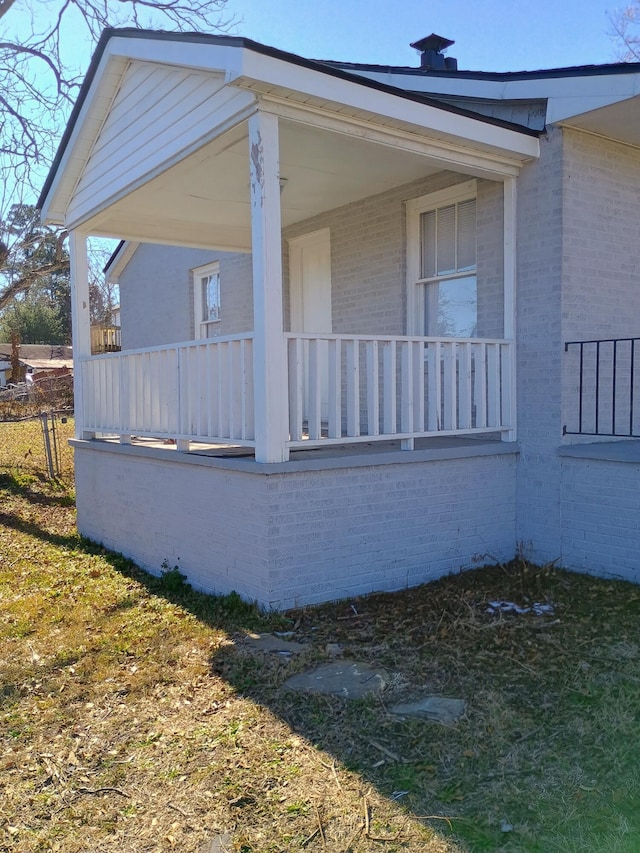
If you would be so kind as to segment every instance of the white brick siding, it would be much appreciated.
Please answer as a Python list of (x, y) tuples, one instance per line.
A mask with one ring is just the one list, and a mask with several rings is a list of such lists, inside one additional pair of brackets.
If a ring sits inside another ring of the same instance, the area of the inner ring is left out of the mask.
[[(327, 213), (291, 227), (284, 232), (285, 240), (328, 227), (331, 235), (333, 331), (339, 334), (406, 334), (406, 218), (404, 202), (467, 180), (468, 176), (450, 172), (442, 172), (426, 179), (403, 186)], [(491, 181), (478, 181), (478, 259), (479, 301), (479, 334), (489, 336), (502, 334), (503, 295), (502, 290), (503, 255), (502, 250), (502, 185)], [(288, 266), (285, 249), (285, 295), (288, 290)], [(286, 314), (288, 318), (288, 301), (285, 297)]]
[(234, 590), (266, 607), (283, 608), (415, 585), (461, 569), (513, 557), (515, 526), (515, 453), (457, 458), (351, 466), (342, 459), (338, 467), (260, 473), (265, 467), (246, 461), (246, 471), (217, 466), (214, 461), (196, 457), (144, 455), (137, 448), (76, 446), (76, 469), (79, 532), (129, 557), (156, 574), (164, 563), (178, 566), (196, 587), (221, 594)]
[(640, 460), (636, 464), (593, 459), (562, 458), (562, 551), (560, 557), (561, 564), (569, 568), (594, 574), (613, 576), (636, 582), (640, 582)]
[(189, 267), (206, 263), (213, 259), (210, 252), (165, 246), (143, 244), (139, 246), (119, 278), (120, 292), (122, 349), (134, 349), (193, 339), (193, 312), (190, 308), (192, 297), (189, 275)]
[[(150, 457), (131, 451), (77, 450), (79, 525), (82, 533), (132, 557), (155, 572), (163, 562), (181, 567), (196, 586), (221, 593), (233, 589), (268, 606), (284, 607), (416, 584), (479, 562), (511, 559), (519, 546), (535, 562), (557, 561), (570, 568), (640, 580), (640, 462), (558, 456), (558, 448), (584, 439), (562, 437), (562, 427), (573, 415), (575, 383), (564, 340), (640, 335), (640, 155), (636, 149), (573, 130), (551, 128), (541, 141), (541, 160), (524, 167), (518, 180), (517, 291), (517, 368), (519, 453), (428, 461), (411, 452), (400, 463), (307, 470), (246, 467), (244, 471), (208, 464)], [(406, 331), (405, 250), (405, 201), (469, 178), (446, 172), (330, 212), (286, 230), (284, 237), (285, 315), (288, 329), (288, 256), (286, 239), (326, 227), (331, 231), (333, 325), (336, 333), (402, 334)], [(251, 257), (142, 246), (128, 265), (122, 291), (123, 345), (142, 346), (193, 337), (192, 290), (187, 269), (220, 257), (223, 334), (251, 329)], [(479, 332), (487, 336), (502, 335), (502, 184), (478, 180), (478, 222)]]
[(122, 349), (134, 349), (193, 340), (195, 336), (193, 280), (191, 269), (219, 260), (221, 283), (221, 321), (214, 326), (216, 336), (251, 331), (253, 327), (251, 256), (179, 247), (141, 244), (119, 277), (122, 326)]
[(640, 335), (640, 153), (638, 149), (588, 134), (566, 129), (563, 134), (564, 179), (563, 184), (563, 269), (562, 318), (564, 338), (570, 340)]
[(561, 439), (561, 358), (562, 206), (562, 143), (560, 131), (552, 130), (541, 140), (541, 160), (524, 168), (518, 182), (517, 253), (517, 383), (518, 439), (521, 449), (517, 470), (517, 538), (528, 557), (543, 563), (560, 556), (560, 466), (556, 451)]
[[(332, 312), (334, 332), (349, 334), (382, 334), (397, 335), (406, 333), (405, 239), (406, 223), (404, 202), (468, 179), (465, 175), (442, 172), (427, 179), (409, 184), (324, 214), (285, 230), (283, 244), (285, 327), (290, 328), (288, 291), (289, 279), (287, 239), (328, 227), (331, 237)], [(216, 260), (220, 261), (221, 321), (210, 328), (213, 335), (224, 335), (249, 331), (253, 328), (251, 256), (164, 246), (141, 245), (120, 277), (123, 326), (123, 348), (143, 347), (192, 339), (195, 333), (193, 315), (193, 278), (189, 270)], [(503, 324), (502, 184), (481, 179), (478, 183), (478, 331), (481, 336), (501, 337)]]

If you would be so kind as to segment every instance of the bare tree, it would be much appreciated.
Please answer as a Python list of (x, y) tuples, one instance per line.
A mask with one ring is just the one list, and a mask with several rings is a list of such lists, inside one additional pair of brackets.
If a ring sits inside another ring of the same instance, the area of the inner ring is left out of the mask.
[[(0, 0), (0, 223), (7, 221), (11, 208), (33, 203), (54, 155), (59, 137), (80, 88), (83, 69), (73, 67), (65, 58), (64, 46), (71, 34), (77, 44), (85, 33), (95, 44), (104, 27), (125, 26), (160, 28), (175, 31), (227, 31), (234, 21), (225, 14), (226, 0)], [(28, 279), (7, 276), (7, 264), (16, 252), (15, 242), (21, 240), (21, 235), (5, 231), (0, 234), (0, 309), (19, 293), (24, 293), (39, 276), (30, 270)], [(49, 264), (44, 273), (52, 272)]]
[(640, 0), (635, 1), (609, 15), (609, 19), (612, 27), (611, 36), (615, 44), (620, 62), (640, 62)]
[(21, 295), (25, 294), (35, 283), (62, 273), (68, 276), (69, 266), (69, 257), (64, 245), (67, 233), (40, 224), (39, 212), (32, 206), (16, 204), (10, 210), (6, 220), (0, 221), (0, 312)]

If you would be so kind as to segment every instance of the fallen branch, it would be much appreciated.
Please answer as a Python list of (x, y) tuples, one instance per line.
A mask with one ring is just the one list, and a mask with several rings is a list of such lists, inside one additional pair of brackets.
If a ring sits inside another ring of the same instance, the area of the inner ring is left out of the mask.
[(342, 791), (342, 786), (336, 772), (335, 765), (335, 761), (330, 765), (326, 764), (323, 762), (320, 763), (327, 769), (331, 769), (334, 779), (339, 790)]
[(115, 793), (126, 798), (130, 798), (130, 795), (124, 791), (118, 788), (114, 787), (103, 787), (96, 789), (90, 789), (85, 787), (77, 788), (77, 793), (83, 794), (96, 795), (107, 793)]
[(406, 761), (382, 745), (372, 739), (368, 739), (369, 743), (381, 752), (394, 761), (398, 763), (407, 763)]
[(189, 819), (193, 816), (187, 814), (187, 813), (178, 806), (171, 802), (167, 802), (167, 807), (172, 809), (180, 814), (184, 817), (188, 819)]
[(418, 820), (441, 820), (446, 822), (451, 830), (453, 829), (452, 822), (450, 818), (446, 816), (432, 815), (423, 815), (421, 816), (416, 816)]
[(324, 833), (319, 809), (316, 803), (314, 803), (319, 832), (322, 843), (323, 849), (326, 849), (326, 841)]
[(366, 794), (362, 799), (363, 810), (364, 822), (364, 827), (365, 835), (368, 839), (369, 836), (370, 824), (370, 819), (368, 802)]

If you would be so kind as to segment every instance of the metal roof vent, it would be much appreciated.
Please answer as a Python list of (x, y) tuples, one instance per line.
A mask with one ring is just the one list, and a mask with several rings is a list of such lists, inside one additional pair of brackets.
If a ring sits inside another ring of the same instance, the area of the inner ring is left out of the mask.
[(421, 52), (421, 69), (428, 70), (440, 70), (457, 71), (457, 59), (450, 57), (445, 57), (441, 52), (455, 43), (455, 42), (434, 33), (409, 45)]

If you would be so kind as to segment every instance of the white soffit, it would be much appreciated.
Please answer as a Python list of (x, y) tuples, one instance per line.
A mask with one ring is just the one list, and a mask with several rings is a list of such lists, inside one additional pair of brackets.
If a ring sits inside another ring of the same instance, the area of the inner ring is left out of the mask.
[(640, 147), (640, 95), (636, 97), (605, 106), (598, 109), (565, 119), (559, 122), (564, 126), (572, 127), (612, 139), (618, 140), (627, 144)]
[[(91, 232), (102, 236), (123, 237), (148, 242), (175, 242), (232, 251), (247, 251), (251, 244), (251, 230), (247, 134), (236, 127), (222, 138), (209, 144), (107, 208), (91, 221)], [(412, 182), (441, 170), (442, 166), (422, 155), (308, 126), (283, 119), (280, 126), (280, 171), (283, 181), (281, 198), (282, 220), (284, 227), (318, 214)]]

